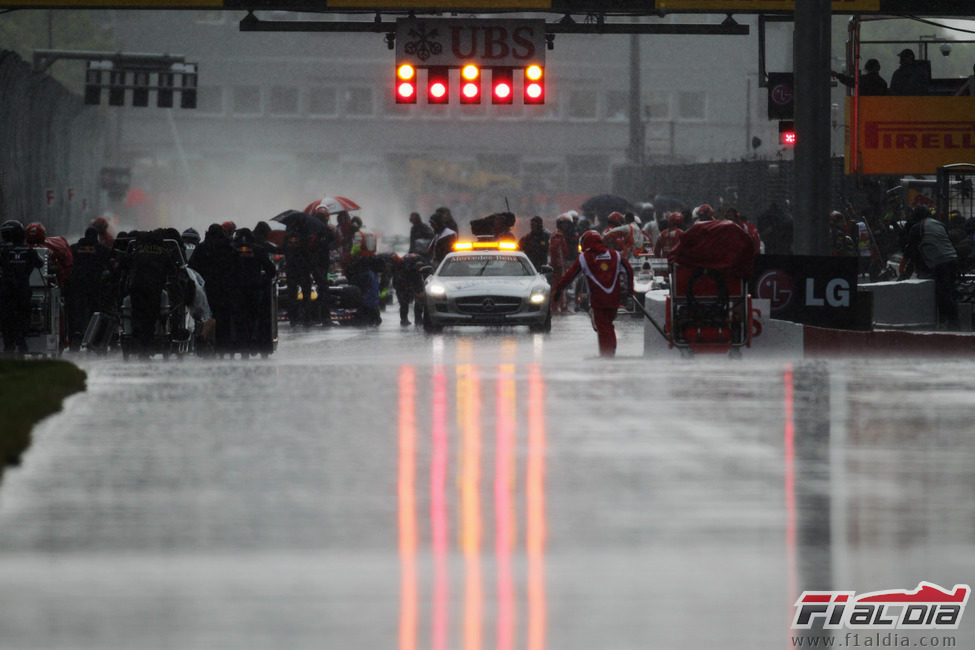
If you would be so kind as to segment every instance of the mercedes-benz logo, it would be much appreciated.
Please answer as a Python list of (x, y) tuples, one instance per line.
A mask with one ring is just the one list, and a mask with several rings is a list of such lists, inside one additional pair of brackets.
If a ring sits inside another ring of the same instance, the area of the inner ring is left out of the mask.
[(485, 298), (482, 303), (482, 309), (486, 312), (490, 312), (494, 311), (495, 307), (495, 301), (491, 298)]

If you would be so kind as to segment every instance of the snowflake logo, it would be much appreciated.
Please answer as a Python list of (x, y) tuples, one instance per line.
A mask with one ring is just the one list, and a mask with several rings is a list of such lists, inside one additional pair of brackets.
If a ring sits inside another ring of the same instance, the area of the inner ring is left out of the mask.
[(432, 56), (441, 54), (442, 50), (442, 44), (436, 41), (438, 34), (438, 29), (433, 29), (427, 30), (426, 26), (422, 24), (416, 28), (409, 30), (408, 34), (413, 40), (407, 42), (404, 49), (406, 54), (414, 55), (421, 61), (425, 61)]

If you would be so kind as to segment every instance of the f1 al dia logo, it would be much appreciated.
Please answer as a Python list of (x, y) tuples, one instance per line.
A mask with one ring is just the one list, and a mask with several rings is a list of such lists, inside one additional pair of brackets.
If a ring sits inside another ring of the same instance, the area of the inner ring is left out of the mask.
[(808, 629), (818, 624), (823, 629), (891, 630), (898, 629), (918, 630), (925, 629), (958, 629), (971, 591), (969, 585), (956, 584), (950, 591), (933, 583), (921, 581), (915, 590), (890, 590), (871, 592), (858, 595), (852, 591), (804, 591), (795, 602), (795, 615), (792, 625), (793, 629)]

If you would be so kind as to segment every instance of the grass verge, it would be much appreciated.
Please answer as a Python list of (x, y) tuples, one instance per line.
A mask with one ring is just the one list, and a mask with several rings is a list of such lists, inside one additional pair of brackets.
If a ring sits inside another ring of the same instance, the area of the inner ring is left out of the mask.
[(18, 464), (22, 453), (31, 443), (31, 430), (36, 423), (45, 417), (60, 410), (64, 398), (85, 389), (86, 374), (75, 365), (63, 360), (10, 360), (0, 359), (0, 479), (5, 466)]

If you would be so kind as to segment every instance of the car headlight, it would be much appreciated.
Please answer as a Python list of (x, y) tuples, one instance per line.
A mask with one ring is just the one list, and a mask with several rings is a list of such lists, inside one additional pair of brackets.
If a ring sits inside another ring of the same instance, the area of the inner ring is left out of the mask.
[(446, 289), (444, 285), (437, 283), (432, 283), (426, 287), (426, 291), (428, 295), (436, 297), (441, 297), (445, 295)]
[(544, 303), (547, 297), (543, 291), (536, 291), (538, 290), (532, 292), (529, 299), (530, 303), (534, 305), (539, 305)]

